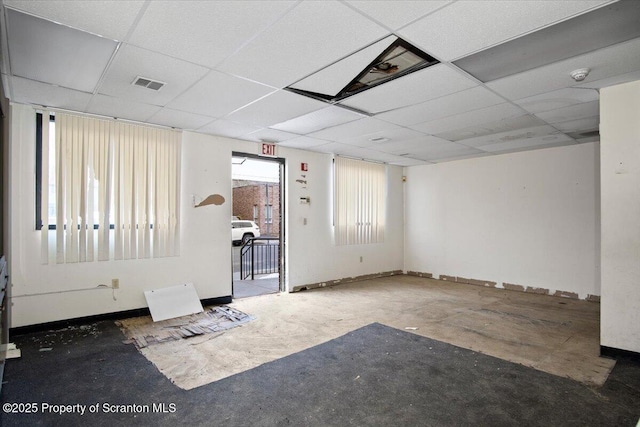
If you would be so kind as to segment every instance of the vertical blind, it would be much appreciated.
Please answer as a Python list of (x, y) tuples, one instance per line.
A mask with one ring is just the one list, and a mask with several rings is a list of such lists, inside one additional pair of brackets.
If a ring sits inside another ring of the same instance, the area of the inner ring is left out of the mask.
[(335, 241), (337, 245), (379, 243), (384, 241), (386, 187), (386, 169), (385, 165), (340, 157), (336, 157), (334, 165), (334, 211)]
[[(179, 254), (179, 224), (180, 148), (181, 134), (177, 131), (161, 129), (116, 121), (55, 112), (55, 153), (49, 150), (49, 127), (46, 119), (52, 113), (44, 112), (45, 122), (42, 127), (42, 221), (42, 260), (47, 264), (50, 258), (59, 263), (64, 263), (174, 256)], [(55, 201), (49, 200), (49, 157), (54, 155), (55, 181)], [(55, 232), (49, 230), (49, 205), (55, 208)], [(55, 245), (49, 245), (51, 232)]]

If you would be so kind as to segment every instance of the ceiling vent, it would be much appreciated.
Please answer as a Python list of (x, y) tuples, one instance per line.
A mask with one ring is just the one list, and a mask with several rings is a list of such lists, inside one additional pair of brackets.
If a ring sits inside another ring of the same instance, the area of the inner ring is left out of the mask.
[(137, 76), (135, 80), (134, 80), (132, 84), (134, 85), (143, 87), (156, 91), (160, 90), (166, 83), (139, 76)]

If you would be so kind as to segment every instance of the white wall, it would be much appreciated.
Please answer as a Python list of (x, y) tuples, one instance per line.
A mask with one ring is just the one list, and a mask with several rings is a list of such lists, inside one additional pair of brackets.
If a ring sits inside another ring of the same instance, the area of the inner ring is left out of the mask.
[(600, 131), (601, 135), (602, 241), (601, 261), (602, 265), (601, 334), (601, 345), (640, 353), (640, 81), (602, 89), (600, 106), (601, 116)]
[[(40, 232), (35, 230), (35, 113), (30, 106), (12, 105), (10, 149), (12, 167), (11, 204), (11, 258), (13, 295), (12, 327), (146, 307), (143, 291), (188, 282), (193, 282), (201, 299), (231, 295), (231, 252), (229, 219), (232, 214), (231, 152), (236, 151), (257, 154), (260, 148), (258, 144), (187, 132), (183, 132), (181, 195), (181, 255), (177, 257), (142, 260), (105, 261), (73, 264), (42, 264), (40, 258)], [(389, 270), (401, 270), (403, 245), (401, 168), (390, 167), (390, 205), (388, 219), (391, 224), (384, 244), (346, 247), (334, 247), (331, 240), (330, 182), (331, 156), (279, 147), (278, 156), (286, 158), (288, 171), (286, 185), (288, 218), (287, 251), (288, 287)], [(216, 192), (227, 199), (224, 205), (193, 208), (192, 194), (201, 199)], [(300, 162), (309, 163), (308, 192), (298, 185)], [(109, 289), (79, 290), (111, 283), (112, 278), (120, 279), (120, 289), (113, 292)], [(311, 205), (299, 205), (298, 200), (301, 195), (310, 195)], [(307, 225), (303, 225), (303, 218), (307, 218)]]
[(497, 282), (499, 288), (504, 283), (578, 293), (580, 298), (600, 294), (599, 278), (598, 143), (584, 144), (407, 168), (405, 243), (405, 270), (424, 272)]
[[(363, 245), (353, 245), (335, 246), (333, 243), (331, 183), (332, 169), (332, 157), (326, 154), (297, 150), (289, 150), (286, 155), (289, 167), (287, 179), (288, 191), (288, 231), (287, 240), (289, 280), (290, 289), (296, 286), (356, 276), (403, 269), (403, 218), (402, 167), (387, 166), (388, 185), (387, 192), (387, 213), (384, 243)], [(299, 198), (309, 196), (312, 203), (308, 205), (300, 204)], [(302, 162), (308, 163), (309, 172), (300, 172), (300, 166)], [(296, 182), (297, 179), (306, 180), (307, 189), (303, 189), (303, 184)], [(303, 225), (306, 217), (308, 225)]]

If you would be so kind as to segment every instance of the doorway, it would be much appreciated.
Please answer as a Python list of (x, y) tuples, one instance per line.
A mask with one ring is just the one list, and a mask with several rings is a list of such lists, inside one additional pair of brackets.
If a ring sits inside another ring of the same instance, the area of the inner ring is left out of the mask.
[(241, 298), (279, 292), (284, 290), (285, 265), (284, 260), (284, 166), (284, 158), (267, 158), (244, 153), (232, 152), (232, 215), (231, 219), (232, 231), (232, 298)]

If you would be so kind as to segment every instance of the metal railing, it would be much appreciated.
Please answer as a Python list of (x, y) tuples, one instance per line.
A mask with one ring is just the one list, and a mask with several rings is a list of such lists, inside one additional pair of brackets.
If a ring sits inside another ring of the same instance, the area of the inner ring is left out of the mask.
[(275, 237), (262, 237), (258, 238), (252, 238), (243, 244), (240, 251), (240, 280), (246, 280), (249, 276), (253, 281), (256, 275), (274, 273), (279, 272), (280, 249), (279, 238)]

